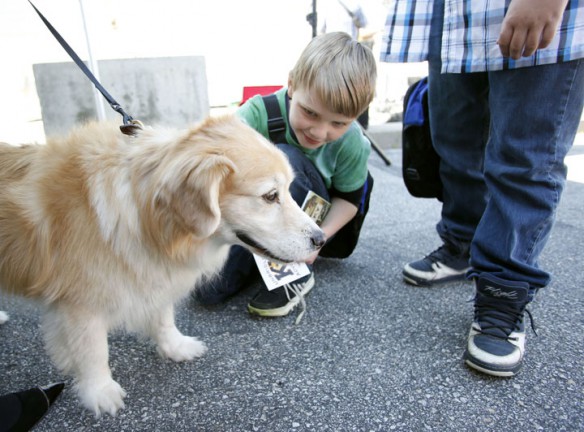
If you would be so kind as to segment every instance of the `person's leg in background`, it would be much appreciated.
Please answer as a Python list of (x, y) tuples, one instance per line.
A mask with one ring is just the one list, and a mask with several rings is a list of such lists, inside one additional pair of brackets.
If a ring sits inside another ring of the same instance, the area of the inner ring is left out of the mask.
[(492, 124), (484, 164), (485, 180), (491, 197), (475, 233), (471, 248), (471, 269), (469, 276), (476, 280), (475, 317), (470, 333), (465, 357), (468, 365), (485, 373), (498, 376), (511, 376), (517, 373), (522, 363), (525, 342), (524, 311), (538, 289), (547, 286), (551, 276), (539, 267), (538, 259), (547, 241), (555, 219), (556, 210), (566, 181), (565, 157), (573, 143), (581, 117), (584, 98), (584, 64), (581, 59), (571, 62), (489, 73), (491, 118)]
[(489, 117), (488, 102), (488, 77), (486, 73), (459, 74), (441, 74), (441, 45), (444, 2), (437, 0), (434, 5), (430, 37), (429, 54), (429, 99), (430, 125), (433, 144), (441, 159), (440, 174), (443, 185), (443, 201), (441, 219), (437, 225), (437, 231), (443, 243), (441, 247), (420, 260), (409, 263), (403, 268), (404, 281), (415, 285), (428, 286), (454, 280), (464, 280), (469, 266), (469, 250), (474, 231), (481, 217), (487, 202), (487, 192), (482, 173), (484, 152), (488, 136)]
[(357, 119), (358, 123), (366, 130), (368, 129), (369, 121), (369, 106)]

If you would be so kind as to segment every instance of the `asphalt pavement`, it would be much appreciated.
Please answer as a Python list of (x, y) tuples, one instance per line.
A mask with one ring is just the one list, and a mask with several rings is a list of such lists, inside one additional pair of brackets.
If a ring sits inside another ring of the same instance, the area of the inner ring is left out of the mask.
[(357, 250), (346, 260), (319, 259), (315, 264), (316, 286), (307, 298), (307, 310), (301, 322), (295, 326), (296, 313), (277, 319), (253, 318), (245, 311), (254, 286), (218, 306), (206, 308), (187, 300), (177, 308), (177, 325), (185, 334), (194, 335), (206, 342), (210, 351), (196, 362), (179, 364), (160, 359), (151, 343), (132, 334), (116, 333), (110, 337), (110, 362), (115, 379), (127, 390), (126, 408), (115, 417), (95, 418), (78, 404), (69, 378), (62, 376), (45, 355), (39, 330), (39, 307), (31, 302), (3, 295), (0, 299), (0, 308), (9, 312), (12, 320), (0, 327), (0, 394), (65, 380), (65, 390), (35, 431), (532, 431), (584, 431), (584, 217), (584, 183), (568, 182), (553, 233), (539, 263), (553, 273), (553, 280), (531, 306), (538, 337), (529, 329), (523, 371), (512, 379), (499, 379), (477, 374), (464, 366), (462, 356), (472, 316), (473, 285), (469, 282), (454, 283), (432, 288), (414, 288), (401, 280), (402, 265), (427, 254), (440, 245), (434, 227), (441, 209), (437, 201), (410, 197), (402, 183), (399, 148), (386, 151), (393, 164), (388, 168), (374, 152), (369, 163), (375, 182), (370, 209)]

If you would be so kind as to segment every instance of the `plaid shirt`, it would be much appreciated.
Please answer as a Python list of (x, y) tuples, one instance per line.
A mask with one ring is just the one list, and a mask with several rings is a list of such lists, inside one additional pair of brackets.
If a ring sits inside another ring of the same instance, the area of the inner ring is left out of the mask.
[[(532, 56), (515, 60), (503, 57), (496, 42), (499, 36), (502, 22), (510, 0), (445, 0), (445, 13), (441, 53), (443, 73), (459, 73), (501, 70), (564, 62), (584, 57), (584, 0), (570, 0), (556, 35), (547, 48), (538, 50)], [(433, 6), (433, 0), (394, 0), (387, 18), (380, 59), (386, 62), (417, 62), (426, 61), (428, 56), (428, 43)]]

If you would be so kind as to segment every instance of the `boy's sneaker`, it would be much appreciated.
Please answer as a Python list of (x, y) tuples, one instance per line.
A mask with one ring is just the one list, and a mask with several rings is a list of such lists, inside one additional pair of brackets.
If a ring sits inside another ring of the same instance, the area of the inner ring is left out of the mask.
[(461, 253), (453, 246), (445, 244), (421, 260), (415, 261), (405, 265), (403, 272), (403, 277), (406, 282), (413, 285), (424, 286), (430, 286), (441, 283), (458, 280), (464, 280), (466, 272), (470, 269), (468, 252)]
[(265, 317), (279, 317), (288, 315), (292, 309), (305, 299), (302, 298), (313, 288), (315, 281), (313, 272), (291, 283), (270, 291), (264, 284), (248, 304), (248, 311), (253, 314)]
[(472, 368), (490, 375), (502, 377), (509, 377), (515, 375), (520, 369), (524, 353), (525, 339), (524, 312), (530, 313), (525, 309), (530, 300), (529, 287), (526, 282), (508, 282), (489, 275), (483, 275), (476, 281), (476, 289), (474, 321), (470, 330), (467, 347), (464, 356), (466, 364)]

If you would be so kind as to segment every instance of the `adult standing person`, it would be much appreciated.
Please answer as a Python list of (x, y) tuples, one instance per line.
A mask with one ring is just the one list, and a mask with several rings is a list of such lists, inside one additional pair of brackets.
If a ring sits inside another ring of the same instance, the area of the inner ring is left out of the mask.
[(474, 280), (476, 287), (475, 310), (464, 357), (470, 367), (494, 376), (512, 376), (519, 371), (524, 356), (525, 338), (524, 318), (526, 307), (538, 290), (550, 283), (550, 275), (538, 265), (538, 259), (548, 239), (566, 179), (564, 159), (572, 144), (581, 118), (584, 92), (584, 2), (576, 0), (396, 0), (388, 15), (380, 60), (389, 62), (428, 61), (430, 125), (433, 143), (441, 158), (440, 173), (444, 188), (441, 218), (436, 228), (444, 245), (424, 258), (406, 265), (402, 274), (407, 282), (427, 286), (450, 280), (468, 278)]
[(318, 5), (317, 22), (319, 26), (319, 34), (341, 31), (349, 34), (354, 41), (359, 39), (359, 30), (367, 26), (368, 20), (360, 1), (354, 0), (319, 0)]

